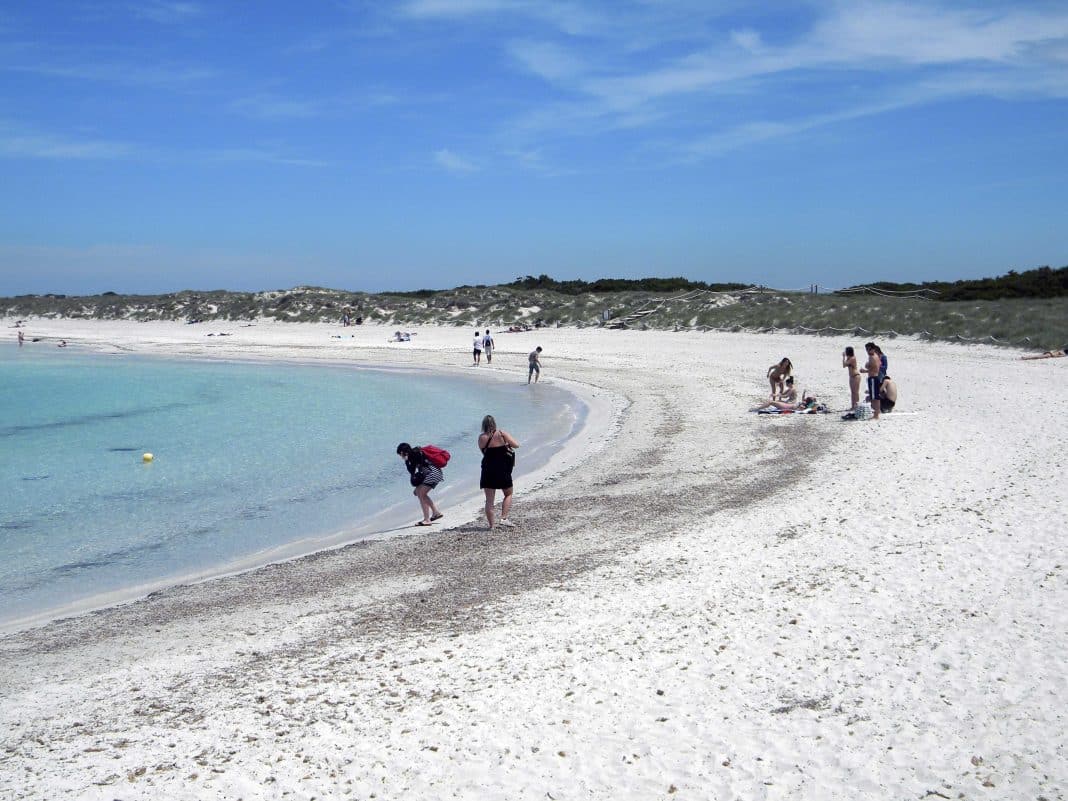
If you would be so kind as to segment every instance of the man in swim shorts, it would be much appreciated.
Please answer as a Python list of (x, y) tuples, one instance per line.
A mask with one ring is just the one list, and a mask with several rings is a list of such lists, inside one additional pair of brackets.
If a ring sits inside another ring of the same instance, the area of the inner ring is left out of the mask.
[(537, 346), (535, 350), (530, 353), (528, 357), (528, 385), (531, 381), (531, 376), (536, 384), (540, 376), (540, 354), (542, 350), (541, 346)]
[(880, 390), (880, 375), (882, 368), (881, 359), (874, 343), (869, 342), (864, 345), (868, 355), (868, 359), (865, 367), (860, 371), (867, 373), (868, 396), (873, 412), (873, 418), (878, 419), (881, 411)]

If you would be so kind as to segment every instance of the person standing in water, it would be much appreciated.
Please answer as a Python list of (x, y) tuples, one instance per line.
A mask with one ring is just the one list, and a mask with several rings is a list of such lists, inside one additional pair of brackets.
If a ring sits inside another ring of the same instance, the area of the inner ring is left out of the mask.
[(540, 377), (540, 355), (542, 351), (541, 346), (537, 346), (535, 350), (530, 353), (528, 357), (528, 386), (531, 382), (531, 376), (536, 384)]
[(444, 517), (429, 496), (429, 491), (445, 480), (441, 469), (429, 461), (420, 448), (411, 446), (404, 441), (397, 446), (396, 453), (405, 461), (405, 466), (409, 473), (411, 483), (414, 488), (413, 493), (418, 499), (423, 515), (423, 520), (414, 525), (423, 527), (429, 526), (435, 521)]
[[(515, 457), (514, 451), (520, 444), (508, 433), (498, 428), (493, 415), (486, 415), (483, 419), (477, 444), (483, 455), (481, 466), (480, 488), (485, 492), (485, 513), (490, 529), (494, 529), (496, 524), (509, 527), (514, 525), (508, 516), (512, 506), (513, 488), (512, 474)], [(499, 520), (494, 519), (495, 492), (500, 489), (503, 495), (501, 514)]]

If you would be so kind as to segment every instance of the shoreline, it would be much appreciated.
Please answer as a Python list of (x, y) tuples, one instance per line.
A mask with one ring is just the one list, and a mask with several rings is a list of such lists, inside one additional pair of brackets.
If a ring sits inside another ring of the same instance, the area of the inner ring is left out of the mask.
[[(419, 537), (429, 533), (398, 522), (409, 516), (402, 512), (411, 502), (398, 499), (358, 523), (354, 521), (336, 532), (296, 537), (286, 543), (192, 573), (184, 573), (120, 589), (102, 592), (81, 600), (0, 623), (0, 638), (118, 606), (131, 605), (176, 586), (195, 586), (330, 551), (396, 537)], [(224, 362), (374, 370), (394, 373), (460, 375), (455, 368), (396, 364), (371, 358), (356, 362), (332, 356), (312, 359), (306, 354), (248, 354), (239, 347), (180, 354), (144, 348), (132, 337), (121, 343), (85, 338), (71, 340), (69, 353), (88, 352), (104, 355), (110, 353), (153, 359), (176, 359), (189, 362)], [(551, 478), (572, 460), (568, 449), (604, 436), (604, 431), (617, 414), (612, 401), (577, 381), (555, 380), (556, 385), (564, 387), (575, 415), (569, 431), (523, 451), (533, 456), (530, 469), (516, 476), (532, 488)], [(479, 490), (457, 489), (438, 506), (451, 514), (434, 529), (447, 530), (469, 523), (481, 515), (483, 500)], [(509, 376), (491, 368), (483, 372), (492, 381), (507, 381)], [(45, 334), (49, 342), (63, 337)], [(37, 342), (24, 347), (39, 347), (45, 342)]]
[[(519, 367), (534, 344), (543, 344), (543, 377), (580, 381), (622, 402), (604, 440), (583, 443), (557, 473), (516, 489), (516, 529), (492, 533), (465, 524), (425, 537), (358, 544), (191, 587), (176, 587), (142, 601), (0, 639), (0, 767), (18, 799), (293, 798), (729, 798), (881, 800), (905, 797), (1059, 797), (1068, 783), (1063, 695), (1068, 691), (1063, 614), (1068, 598), (1062, 543), (1063, 493), (1048, 479), (1068, 465), (1068, 423), (1050, 400), (1064, 384), (1066, 361), (1020, 362), (1010, 350), (896, 339), (883, 344), (901, 393), (893, 422), (844, 422), (836, 415), (761, 416), (744, 412), (766, 391), (765, 367), (789, 355), (804, 386), (841, 411), (849, 394), (838, 354), (851, 338), (554, 329), (500, 337), (494, 364)], [(466, 332), (420, 328), (421, 349), (400, 354), (406, 364), (467, 361)], [(282, 328), (287, 341), (314, 350), (329, 327)], [(193, 347), (143, 323), (128, 328), (168, 349)], [(353, 351), (393, 355), (369, 334)]]

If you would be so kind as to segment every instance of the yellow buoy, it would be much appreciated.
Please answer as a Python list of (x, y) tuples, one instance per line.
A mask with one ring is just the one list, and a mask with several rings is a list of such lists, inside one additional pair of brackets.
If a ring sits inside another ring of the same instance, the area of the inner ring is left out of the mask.
[(142, 455), (143, 462), (148, 463), (153, 461), (155, 455), (147, 452)]

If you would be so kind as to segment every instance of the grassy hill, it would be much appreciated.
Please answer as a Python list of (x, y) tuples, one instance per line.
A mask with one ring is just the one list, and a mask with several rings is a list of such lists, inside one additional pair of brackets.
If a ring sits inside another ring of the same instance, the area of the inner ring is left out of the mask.
[(920, 296), (879, 294), (887, 290), (878, 287), (842, 294), (811, 294), (752, 288), (717, 291), (686, 281), (675, 291), (604, 288), (635, 285), (641, 282), (604, 282), (598, 287), (578, 281), (554, 287), (538, 279), (521, 280), (509, 285), (463, 287), (447, 290), (373, 294), (309, 287), (253, 293), (220, 291), (202, 292), (189, 291), (160, 295), (120, 295), (112, 293), (90, 296), (31, 295), (0, 299), (0, 316), (19, 319), (68, 317), (98, 319), (239, 321), (261, 319), (338, 322), (343, 314), (410, 330), (426, 324), (505, 329), (511, 326), (600, 326), (676, 330), (782, 330), (843, 336), (921, 335), (943, 340), (980, 341), (1044, 349), (1064, 346), (1068, 340), (1068, 296), (944, 302)]

